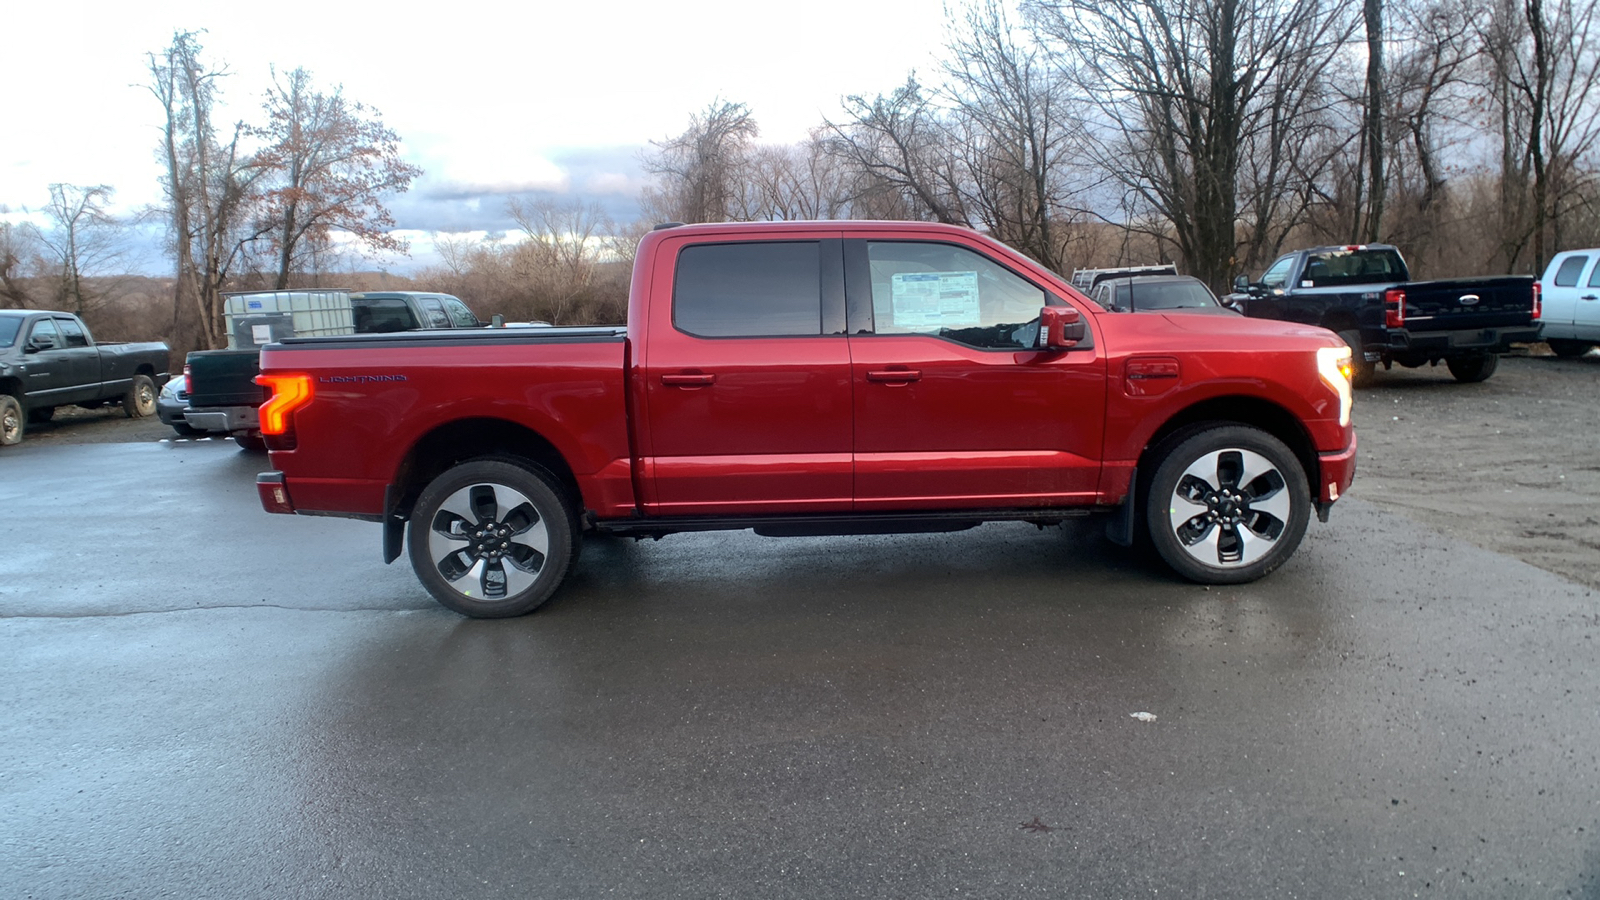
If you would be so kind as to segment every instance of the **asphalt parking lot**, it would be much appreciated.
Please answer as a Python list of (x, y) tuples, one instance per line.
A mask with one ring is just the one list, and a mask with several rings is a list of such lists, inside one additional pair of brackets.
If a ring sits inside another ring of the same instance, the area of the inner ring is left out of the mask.
[(520, 620), (475, 623), (437, 609), (404, 568), (381, 566), (375, 525), (260, 514), (251, 482), (263, 460), (219, 442), (184, 442), (112, 415), (55, 423), (0, 455), (0, 500), (15, 533), (0, 569), (0, 895), (24, 897), (799, 897), (1543, 897), (1600, 897), (1600, 685), (1595, 527), (1600, 359), (1509, 359), (1488, 383), (1461, 387), (1439, 371), (1393, 372), (1357, 396), (1362, 455), (1355, 488), (1282, 571), (1256, 585), (1207, 589), (1181, 583), (1087, 534), (999, 524), (953, 535), (771, 540), (746, 534), (678, 535), (659, 542), (590, 541), (572, 581), (545, 610)]

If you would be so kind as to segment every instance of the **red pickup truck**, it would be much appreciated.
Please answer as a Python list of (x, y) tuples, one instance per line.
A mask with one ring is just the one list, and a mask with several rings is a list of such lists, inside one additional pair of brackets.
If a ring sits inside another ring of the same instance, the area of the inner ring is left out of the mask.
[(922, 222), (810, 222), (662, 226), (645, 237), (636, 257), (626, 327), (505, 329), (287, 339), (263, 349), (260, 381), (273, 392), (259, 412), (273, 470), (257, 479), (268, 512), (358, 517), (382, 523), (385, 561), (399, 557), (409, 521), (409, 555), (419, 579), (442, 605), (475, 618), (521, 615), (546, 602), (572, 567), (585, 531), (654, 538), (674, 532), (741, 529), (777, 535), (953, 531), (1000, 519), (1055, 525), (1071, 516), (1106, 513), (1108, 535), (1124, 546), (1144, 537), (1175, 572), (1200, 583), (1239, 583), (1265, 576), (1294, 553), (1314, 509), (1322, 519), (1353, 478), (1356, 440), (1351, 422), (1350, 353), (1339, 336), (1318, 327), (1250, 319), (1225, 311), (1118, 312), (1099, 308), (1064, 281), (1011, 250), (972, 231)]

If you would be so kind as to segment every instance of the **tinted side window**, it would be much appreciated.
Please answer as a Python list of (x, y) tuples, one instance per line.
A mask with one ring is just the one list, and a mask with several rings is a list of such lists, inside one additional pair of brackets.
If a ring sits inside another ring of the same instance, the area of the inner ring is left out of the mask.
[(913, 333), (935, 335), (980, 348), (1008, 349), (1031, 348), (1035, 343), (1039, 311), (1047, 302), (1045, 291), (996, 262), (976, 252), (950, 244), (914, 242), (868, 242), (868, 253), (875, 334)]
[(745, 242), (686, 246), (678, 255), (672, 317), (678, 329), (697, 336), (805, 336), (822, 334), (821, 253), (818, 242)]
[(416, 319), (408, 306), (403, 300), (396, 298), (369, 298), (355, 302), (353, 309), (354, 326), (357, 333), (381, 333), (411, 330), (417, 327)]
[(37, 342), (41, 345), (46, 345), (50, 348), (59, 348), (64, 345), (56, 327), (51, 319), (42, 319), (35, 322), (30, 331), (28, 340), (30, 344)]
[(88, 343), (84, 328), (74, 319), (55, 319), (56, 323), (64, 338), (66, 347), (87, 347)]
[(470, 328), (478, 326), (478, 320), (463, 302), (453, 297), (444, 297), (443, 302), (453, 326), (460, 328)]
[(428, 328), (449, 328), (451, 323), (440, 301), (436, 298), (424, 297), (418, 301), (428, 322)]
[(1569, 287), (1577, 285), (1582, 272), (1588, 261), (1588, 256), (1572, 256), (1565, 259), (1554, 277), (1554, 286)]

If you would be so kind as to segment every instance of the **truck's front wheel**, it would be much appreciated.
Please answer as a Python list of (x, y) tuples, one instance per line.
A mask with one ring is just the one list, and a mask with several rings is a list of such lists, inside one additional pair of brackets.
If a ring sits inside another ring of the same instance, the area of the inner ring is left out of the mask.
[(414, 571), (433, 597), (450, 610), (475, 618), (501, 618), (524, 615), (545, 603), (564, 579), (574, 561), (579, 543), (578, 519), (572, 503), (548, 473), (503, 460), (474, 460), (455, 466), (434, 479), (421, 494), (410, 516), (409, 551)]
[(1296, 456), (1280, 441), (1259, 429), (1240, 425), (1223, 425), (1176, 436), (1157, 450), (1155, 472), (1148, 485), (1145, 504), (1146, 523), (1153, 546), (1164, 561), (1183, 577), (1204, 584), (1235, 584), (1256, 580), (1276, 569), (1294, 553), (1307, 527), (1311, 502), (1306, 476)]
[(14, 445), (21, 442), (24, 428), (24, 414), (20, 404), (13, 396), (6, 394), (0, 394), (0, 445)]

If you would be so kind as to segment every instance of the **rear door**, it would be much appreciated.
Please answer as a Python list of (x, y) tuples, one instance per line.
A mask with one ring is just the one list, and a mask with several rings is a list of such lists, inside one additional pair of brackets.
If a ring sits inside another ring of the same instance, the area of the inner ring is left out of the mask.
[(855, 418), (855, 508), (862, 511), (1063, 506), (1091, 502), (1098, 486), (1106, 401), (1104, 364), (1089, 341), (1082, 349), (1050, 353), (1034, 350), (1040, 307), (1064, 303), (1041, 284), (972, 245), (908, 236), (904, 239), (850, 240), (846, 246)]
[(636, 436), (643, 470), (647, 510), (656, 515), (718, 515), (848, 511), (851, 501), (852, 414), (849, 345), (844, 333), (842, 253), (838, 232), (797, 231), (779, 234), (668, 237), (659, 246), (651, 276), (648, 341), (635, 349), (648, 427)]

